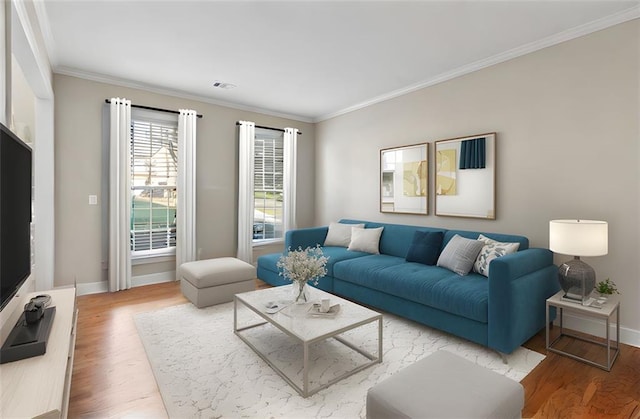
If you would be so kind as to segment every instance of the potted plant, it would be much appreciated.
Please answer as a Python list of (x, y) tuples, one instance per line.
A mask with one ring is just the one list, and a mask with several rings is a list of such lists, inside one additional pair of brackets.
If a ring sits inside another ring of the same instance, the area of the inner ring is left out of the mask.
[(603, 297), (605, 297), (614, 294), (619, 294), (619, 293), (616, 287), (616, 284), (608, 278), (606, 280), (598, 282), (596, 285), (595, 290)]

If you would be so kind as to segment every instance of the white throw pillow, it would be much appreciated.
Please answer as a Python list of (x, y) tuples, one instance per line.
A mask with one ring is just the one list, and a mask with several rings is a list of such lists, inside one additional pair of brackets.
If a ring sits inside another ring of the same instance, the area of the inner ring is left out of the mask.
[(352, 232), (352, 228), (364, 229), (364, 223), (360, 224), (346, 224), (335, 222), (331, 222), (329, 226), (328, 232), (323, 246), (331, 246), (348, 247), (351, 241)]
[(469, 273), (473, 267), (475, 261), (479, 253), (484, 246), (484, 242), (477, 240), (468, 239), (456, 234), (447, 244), (443, 250), (437, 262), (437, 266), (446, 268), (460, 275), (465, 275)]
[(377, 228), (371, 228), (367, 229), (361, 228), (352, 228), (351, 240), (348, 249), (349, 251), (358, 251), (375, 254), (379, 254), (379, 241), (384, 227)]
[(480, 234), (477, 240), (484, 242), (485, 244), (479, 254), (474, 264), (473, 271), (488, 277), (489, 275), (489, 265), (492, 260), (505, 255), (517, 252), (519, 248), (519, 243), (499, 242)]

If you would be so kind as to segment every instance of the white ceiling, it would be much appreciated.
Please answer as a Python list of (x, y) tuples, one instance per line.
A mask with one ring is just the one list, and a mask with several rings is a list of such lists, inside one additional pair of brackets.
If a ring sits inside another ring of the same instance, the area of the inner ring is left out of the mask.
[[(131, 86), (307, 121), (318, 121), (426, 86), (640, 16), (639, 1), (355, 1), (287, 1), (134, 1), (44, 0), (46, 20), (42, 24), (49, 55), (55, 72)], [(237, 88), (230, 90), (215, 89), (212, 85), (217, 80), (235, 84)]]

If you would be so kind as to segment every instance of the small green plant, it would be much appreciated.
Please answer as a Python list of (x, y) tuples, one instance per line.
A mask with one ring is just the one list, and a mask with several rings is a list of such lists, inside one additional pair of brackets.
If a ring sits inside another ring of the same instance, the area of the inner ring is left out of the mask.
[(596, 290), (598, 293), (606, 295), (619, 294), (619, 293), (614, 282), (610, 281), (609, 277), (606, 280), (598, 282), (596, 285)]

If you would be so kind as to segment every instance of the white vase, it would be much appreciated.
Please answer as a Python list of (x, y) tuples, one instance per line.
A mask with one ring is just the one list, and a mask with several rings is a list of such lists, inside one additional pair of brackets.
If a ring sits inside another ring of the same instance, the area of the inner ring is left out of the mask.
[(303, 282), (294, 282), (292, 288), (293, 298), (294, 304), (303, 304), (308, 302), (310, 297), (309, 290), (307, 282)]

